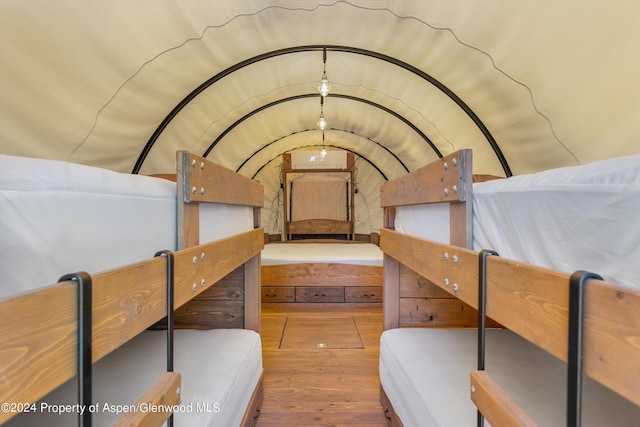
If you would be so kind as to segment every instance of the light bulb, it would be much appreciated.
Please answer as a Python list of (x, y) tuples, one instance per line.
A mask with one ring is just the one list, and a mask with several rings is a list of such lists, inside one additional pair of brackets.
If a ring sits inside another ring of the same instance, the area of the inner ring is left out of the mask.
[(322, 113), (317, 123), (318, 128), (322, 130), (326, 129), (327, 123), (323, 115)]
[(323, 97), (327, 96), (331, 89), (331, 86), (329, 85), (327, 77), (326, 72), (323, 72), (321, 81), (321, 85), (317, 88), (320, 93)]

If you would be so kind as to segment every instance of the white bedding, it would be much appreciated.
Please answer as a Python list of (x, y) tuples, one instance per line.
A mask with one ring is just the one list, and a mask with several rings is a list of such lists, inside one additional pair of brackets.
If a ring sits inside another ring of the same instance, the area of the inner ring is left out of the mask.
[[(636, 155), (596, 162), (580, 166), (550, 170), (539, 173), (474, 184), (473, 194), (473, 246), (475, 250), (495, 249), (501, 256), (569, 273), (583, 269), (599, 274), (606, 280), (622, 285), (640, 288), (640, 217), (640, 155)], [(447, 204), (399, 207), (396, 212), (396, 231), (440, 242), (448, 243), (449, 217)]]
[[(385, 331), (381, 338), (380, 351), (380, 381), (395, 410), (405, 427), (454, 426), (471, 426), (476, 424), (476, 409), (470, 398), (469, 384), (471, 371), (476, 369), (477, 359), (476, 331), (423, 328), (401, 328)], [(566, 426), (566, 364), (508, 330), (487, 330), (486, 370), (492, 377), (541, 427)], [(583, 383), (583, 426), (608, 427), (637, 425), (637, 421), (640, 417), (640, 408), (586, 376)]]
[(262, 265), (278, 265), (302, 263), (333, 263), (378, 266), (383, 266), (383, 254), (379, 247), (373, 244), (367, 243), (274, 243), (265, 245), (261, 255)]
[[(0, 297), (54, 283), (64, 274), (79, 271), (98, 272), (150, 258), (159, 250), (176, 249), (176, 184), (163, 179), (121, 173), (65, 162), (0, 155)], [(204, 243), (253, 229), (253, 209), (249, 207), (214, 204), (201, 204), (200, 241)]]
[[(94, 273), (152, 258), (156, 251), (176, 248), (176, 184), (163, 179), (119, 173), (70, 163), (0, 155), (0, 298), (54, 283), (64, 274), (79, 271)], [(239, 424), (262, 370), (260, 336), (253, 331), (251, 330), (176, 331), (175, 352), (175, 370), (182, 374), (183, 403), (193, 403), (194, 408), (176, 415), (177, 425), (230, 426)], [(94, 380), (94, 403), (133, 403), (158, 379), (165, 368), (164, 332), (149, 331), (135, 338), (97, 363)], [(218, 204), (200, 205), (200, 240), (203, 244), (253, 229), (253, 208)], [(54, 426), (76, 425), (75, 417), (52, 416), (44, 421), (36, 414), (13, 418), (7, 426), (49, 425)], [(75, 384), (72, 380), (42, 399), (44, 403), (75, 402)], [(94, 426), (112, 425), (115, 415), (100, 410), (96, 415)], [(195, 410), (197, 404), (219, 404), (220, 413)]]
[[(239, 425), (262, 372), (261, 340), (255, 331), (239, 329), (218, 329), (209, 331), (175, 330), (175, 350), (174, 369), (182, 375), (182, 401), (179, 412), (174, 415), (175, 426), (230, 427)], [(136, 402), (146, 391), (166, 370), (165, 331), (146, 331), (94, 365), (93, 388), (93, 402), (99, 406), (93, 417), (93, 425), (97, 427), (111, 426), (124, 414), (115, 412), (118, 405), (130, 405)], [(77, 414), (60, 415), (38, 412), (18, 415), (6, 423), (6, 427), (33, 427), (37, 426), (66, 427), (77, 424)], [(75, 378), (44, 397), (35, 407), (42, 408), (42, 404), (73, 404), (77, 402)]]

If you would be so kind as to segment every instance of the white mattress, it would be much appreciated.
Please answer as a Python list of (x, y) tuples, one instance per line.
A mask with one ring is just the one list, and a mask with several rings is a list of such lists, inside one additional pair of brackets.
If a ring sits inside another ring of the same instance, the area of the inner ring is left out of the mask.
[[(601, 275), (606, 280), (626, 286), (640, 288), (640, 211), (640, 155), (636, 155), (591, 163), (582, 166), (556, 169), (534, 174), (474, 184), (473, 209), (473, 245), (475, 250), (495, 249), (501, 256), (568, 273), (578, 270), (587, 270)], [(448, 204), (399, 207), (396, 212), (396, 231), (445, 243), (449, 242)]]
[[(0, 297), (54, 283), (64, 274), (79, 271), (94, 273), (150, 258), (159, 250), (176, 249), (176, 184), (163, 179), (121, 173), (65, 162), (0, 155)], [(211, 204), (201, 206), (200, 241), (204, 243), (253, 229), (253, 209), (249, 207)]]
[(373, 244), (366, 243), (273, 243), (265, 245), (261, 255), (262, 265), (278, 265), (302, 263), (332, 263), (362, 265), (379, 266), (383, 266), (383, 254), (379, 247)]
[[(394, 408), (405, 427), (452, 426), (470, 426), (476, 424), (476, 409), (470, 398), (469, 384), (471, 371), (476, 369), (477, 359), (476, 331), (421, 328), (400, 328), (383, 332), (380, 347), (380, 381)], [(487, 330), (487, 340), (486, 369), (492, 377), (541, 427), (566, 426), (566, 364), (507, 330)], [(589, 378), (585, 378), (583, 385), (583, 426), (607, 427), (636, 425), (640, 415), (640, 408)]]
[[(220, 329), (208, 331), (175, 330), (175, 371), (182, 374), (182, 401), (179, 412), (174, 415), (175, 426), (230, 427), (239, 425), (262, 372), (261, 340), (257, 332), (241, 329)], [(93, 398), (99, 409), (93, 416), (93, 425), (97, 427), (112, 426), (122, 415), (106, 409), (104, 405), (129, 405), (135, 403), (166, 369), (165, 331), (147, 331), (132, 340), (94, 365)], [(76, 425), (77, 414), (58, 415), (39, 412), (22, 414), (10, 420), (5, 427), (24, 427), (39, 426), (65, 427)], [(41, 404), (75, 404), (77, 400), (75, 379), (58, 388), (38, 402), (36, 408), (42, 408)]]

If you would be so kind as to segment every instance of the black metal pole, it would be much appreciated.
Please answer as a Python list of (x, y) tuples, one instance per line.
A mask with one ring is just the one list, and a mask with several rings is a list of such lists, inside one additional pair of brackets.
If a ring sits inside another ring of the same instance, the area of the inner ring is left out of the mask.
[(584, 295), (586, 284), (589, 279), (593, 279), (602, 280), (602, 277), (596, 274), (584, 271), (577, 271), (570, 276), (569, 291), (568, 347), (567, 406), (567, 427), (576, 427), (581, 425), (581, 417), (583, 360), (584, 302)]
[[(167, 303), (166, 307), (167, 317), (167, 333), (166, 337), (167, 341), (166, 351), (167, 359), (167, 372), (174, 372), (174, 290), (175, 286), (174, 265), (174, 255), (172, 251), (168, 250), (156, 252), (155, 257), (162, 256), (166, 257), (167, 261), (166, 277), (167, 287)], [(167, 420), (167, 427), (173, 427), (173, 413)]]
[(77, 373), (78, 395), (78, 402), (84, 410), (78, 411), (78, 425), (81, 427), (91, 427), (92, 423), (92, 414), (89, 409), (92, 403), (92, 280), (90, 275), (85, 272), (79, 272), (62, 276), (58, 282), (69, 281), (76, 281), (78, 285), (77, 288), (77, 303), (78, 307), (77, 320)]
[[(477, 366), (478, 370), (485, 370), (485, 353), (486, 331), (486, 260), (489, 255), (498, 256), (497, 252), (490, 250), (483, 250), (480, 252), (479, 265), (478, 300), (478, 352)], [(484, 426), (484, 417), (479, 410), (477, 413), (477, 423), (478, 427)]]

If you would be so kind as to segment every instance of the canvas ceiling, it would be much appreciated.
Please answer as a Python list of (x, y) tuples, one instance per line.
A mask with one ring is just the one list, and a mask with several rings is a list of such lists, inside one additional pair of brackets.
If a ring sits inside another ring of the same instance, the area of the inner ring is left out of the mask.
[(297, 150), (319, 150), (323, 138), (315, 125), (321, 108), (316, 88), (322, 73), (322, 47), (327, 48), (326, 68), (332, 89), (323, 110), (329, 124), (325, 134), (327, 147), (353, 151), (358, 158), (358, 232), (367, 232), (380, 228), (379, 185), (459, 148), (474, 149), (474, 172), (500, 175), (521, 174), (640, 152), (640, 1), (611, 0), (551, 1), (459, 0), (331, 1), (81, 0), (0, 0), (0, 153), (71, 161), (124, 172), (165, 173), (174, 170), (175, 150), (188, 150), (264, 182), (266, 195), (263, 223), (270, 232), (278, 232), (280, 154)]

